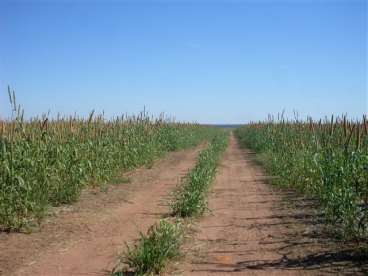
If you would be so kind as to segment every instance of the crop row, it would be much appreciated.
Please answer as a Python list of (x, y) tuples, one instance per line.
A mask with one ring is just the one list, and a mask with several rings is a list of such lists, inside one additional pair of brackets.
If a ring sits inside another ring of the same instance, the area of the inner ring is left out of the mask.
[(269, 173), (280, 177), (274, 181), (279, 184), (293, 187), (318, 199), (322, 208), (326, 221), (333, 226), (335, 230), (345, 238), (366, 238), (368, 233), (368, 123), (364, 116), (362, 121), (349, 121), (345, 116), (341, 118), (333, 118), (324, 121), (320, 120), (316, 122), (311, 119), (303, 122), (299, 121), (276, 121), (271, 118), (266, 122), (254, 123), (249, 124), (236, 130), (236, 134), (241, 144), (261, 153), (262, 160)]

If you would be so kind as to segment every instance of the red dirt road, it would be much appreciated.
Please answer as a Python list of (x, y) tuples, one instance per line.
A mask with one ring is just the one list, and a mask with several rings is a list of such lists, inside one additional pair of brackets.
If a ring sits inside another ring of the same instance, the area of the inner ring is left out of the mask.
[(185, 245), (187, 256), (182, 264), (179, 264), (175, 271), (169, 274), (188, 275), (301, 275), (307, 274), (318, 275), (334, 273), (355, 274), (362, 273), (360, 269), (367, 268), (367, 260), (362, 260), (350, 249), (355, 245), (344, 245), (329, 237), (322, 234), (323, 225), (314, 206), (315, 202), (299, 196), (293, 191), (280, 190), (271, 185), (266, 183), (267, 178), (263, 171), (254, 161), (254, 153), (240, 149), (235, 138), (231, 136), (229, 147), (224, 154), (212, 191), (209, 196), (209, 207), (211, 212), (197, 223), (194, 230), (194, 238)]
[(43, 225), (40, 231), (32, 234), (0, 234), (0, 275), (31, 275), (44, 276), (97, 275), (108, 275), (116, 263), (118, 255), (125, 249), (125, 242), (131, 242), (139, 237), (139, 232), (146, 232), (167, 210), (166, 202), (169, 194), (179, 181), (195, 164), (200, 148), (171, 153), (161, 160), (157, 161), (151, 169), (141, 168), (127, 174), (132, 183), (111, 186), (108, 193), (99, 192), (95, 195), (90, 191), (85, 192), (79, 202), (61, 212), (54, 218), (50, 218)]

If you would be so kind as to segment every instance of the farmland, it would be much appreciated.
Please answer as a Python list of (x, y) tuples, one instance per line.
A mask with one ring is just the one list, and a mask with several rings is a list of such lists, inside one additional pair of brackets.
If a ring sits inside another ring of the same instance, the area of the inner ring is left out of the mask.
[(163, 118), (151, 119), (144, 111), (137, 116), (127, 117), (120, 117), (107, 121), (101, 115), (95, 116), (92, 112), (87, 119), (75, 117), (51, 119), (46, 117), (40, 118), (35, 118), (25, 121), (23, 117), (23, 111), (17, 106), (14, 93), (9, 93), (13, 109), (13, 116), (11, 121), (1, 122), (0, 133), (0, 228), (7, 231), (18, 230), (32, 223), (40, 222), (48, 207), (75, 202), (78, 198), (83, 188), (88, 185), (97, 186), (102, 186), (114, 177), (118, 170), (127, 170), (151, 163), (166, 152), (185, 148), (196, 145), (205, 139), (211, 132), (211, 128), (206, 128), (195, 124), (175, 123)]
[(316, 122), (310, 119), (306, 122), (290, 121), (283, 120), (277, 121), (272, 120), (262, 123), (253, 123), (241, 128), (237, 129), (236, 134), (241, 144), (261, 153), (261, 161), (271, 175), (278, 176), (273, 182), (282, 186), (293, 187), (304, 193), (318, 199), (324, 214), (324, 219), (332, 225), (337, 234), (347, 238), (368, 238), (368, 123), (365, 117), (360, 121), (349, 121), (344, 117), (335, 119), (332, 115), (331, 119), (321, 120)]
[(243, 0), (229, 1), (120, 0), (110, 1), (12, 1), (0, 0), (0, 131), (0, 276), (76, 276), (85, 275), (108, 276), (221, 276), (368, 275), (368, 129), (367, 34), (368, 0), (254, 1)]
[(264, 122), (251, 123), (232, 129), (176, 122), (162, 116), (156, 119), (148, 116), (145, 111), (136, 116), (118, 118), (107, 120), (101, 115), (90, 114), (88, 118), (70, 117), (24, 119), (22, 111), (15, 103), (15, 98), (12, 93), (10, 97), (13, 107), (13, 117), (1, 123), (1, 202), (0, 266), (6, 275), (72, 275), (76, 273), (99, 273), (105, 270), (116, 276), (132, 273), (136, 275), (165, 274), (202, 275), (200, 271), (218, 271), (242, 275), (267, 269), (281, 275), (291, 269), (291, 274), (303, 274), (307, 269), (311, 274), (348, 272), (360, 275), (367, 270), (367, 164), (368, 148), (367, 123), (365, 117), (360, 121), (350, 121), (345, 117), (320, 121), (268, 120)]

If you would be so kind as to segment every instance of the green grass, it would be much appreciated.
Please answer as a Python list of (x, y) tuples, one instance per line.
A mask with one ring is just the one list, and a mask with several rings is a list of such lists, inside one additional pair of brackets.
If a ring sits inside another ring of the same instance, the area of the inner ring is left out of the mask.
[(126, 267), (120, 268), (111, 274), (115, 276), (125, 275), (129, 272), (134, 273), (134, 275), (148, 275), (160, 273), (163, 269), (168, 261), (180, 255), (180, 248), (183, 238), (183, 227), (179, 221), (173, 223), (163, 219), (158, 223), (151, 227), (147, 234), (142, 234), (138, 243), (131, 247), (127, 246), (127, 251), (123, 256), (121, 262), (126, 265)]
[(207, 194), (209, 187), (215, 176), (218, 162), (220, 155), (225, 149), (227, 145), (227, 133), (223, 130), (213, 138), (208, 147), (208, 148), (201, 152), (199, 156), (198, 161), (194, 169), (189, 173), (180, 187), (176, 191), (173, 202), (171, 204), (172, 214), (181, 217), (189, 217), (202, 215), (207, 207)]
[(261, 153), (263, 165), (271, 175), (279, 176), (273, 183), (283, 186), (292, 187), (319, 200), (326, 222), (332, 226), (336, 233), (345, 238), (363, 239), (368, 237), (368, 146), (367, 123), (365, 118), (360, 122), (349, 122), (346, 118), (335, 119), (316, 122), (311, 121), (305, 122), (276, 122), (272, 121), (250, 124), (236, 130), (236, 134), (241, 144)]

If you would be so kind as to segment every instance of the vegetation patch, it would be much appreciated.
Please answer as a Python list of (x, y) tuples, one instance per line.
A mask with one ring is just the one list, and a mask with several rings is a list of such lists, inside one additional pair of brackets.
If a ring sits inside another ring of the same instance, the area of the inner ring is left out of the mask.
[(304, 122), (298, 120), (294, 121), (276, 121), (271, 118), (267, 122), (253, 123), (240, 128), (235, 131), (241, 145), (246, 146), (262, 154), (262, 162), (269, 173), (279, 177), (274, 180), (276, 184), (294, 187), (301, 191), (318, 199), (324, 212), (325, 220), (345, 238), (364, 239), (368, 238), (368, 123), (364, 117), (362, 121), (348, 121), (345, 117), (335, 119), (333, 117), (329, 120), (316, 122), (311, 119)]
[(182, 184), (178, 189), (175, 194), (173, 202), (171, 204), (172, 214), (179, 217), (189, 217), (201, 215), (207, 209), (207, 192), (211, 183), (215, 176), (218, 162), (221, 153), (223, 152), (227, 145), (227, 135), (225, 132), (221, 132), (213, 138), (207, 149), (201, 152), (197, 163), (195, 167), (187, 176)]
[(31, 221), (40, 221), (45, 214), (48, 207), (71, 203), (78, 200), (82, 189), (87, 185), (101, 186), (102, 190), (106, 190), (106, 184), (119, 172), (147, 164), (152, 164), (153, 160), (168, 152), (189, 147), (196, 145), (208, 137), (213, 132), (213, 128), (201, 126), (197, 124), (176, 123), (164, 117), (153, 119), (143, 112), (137, 116), (124, 116), (107, 120), (101, 115), (95, 116), (93, 111), (87, 119), (76, 117), (58, 117), (53, 119), (46, 116), (25, 120), (21, 109), (17, 106), (14, 93), (8, 92), (13, 109), (12, 119), (5, 121), (0, 121), (0, 230), (10, 231), (19, 230)]
[(119, 276), (132, 274), (137, 275), (157, 274), (162, 271), (168, 261), (180, 255), (180, 248), (183, 238), (183, 228), (180, 221), (172, 222), (165, 219), (164, 218), (150, 228), (147, 234), (142, 234), (138, 243), (131, 247), (127, 244), (127, 252), (121, 257), (122, 268), (118, 268), (111, 274), (115, 276)]

